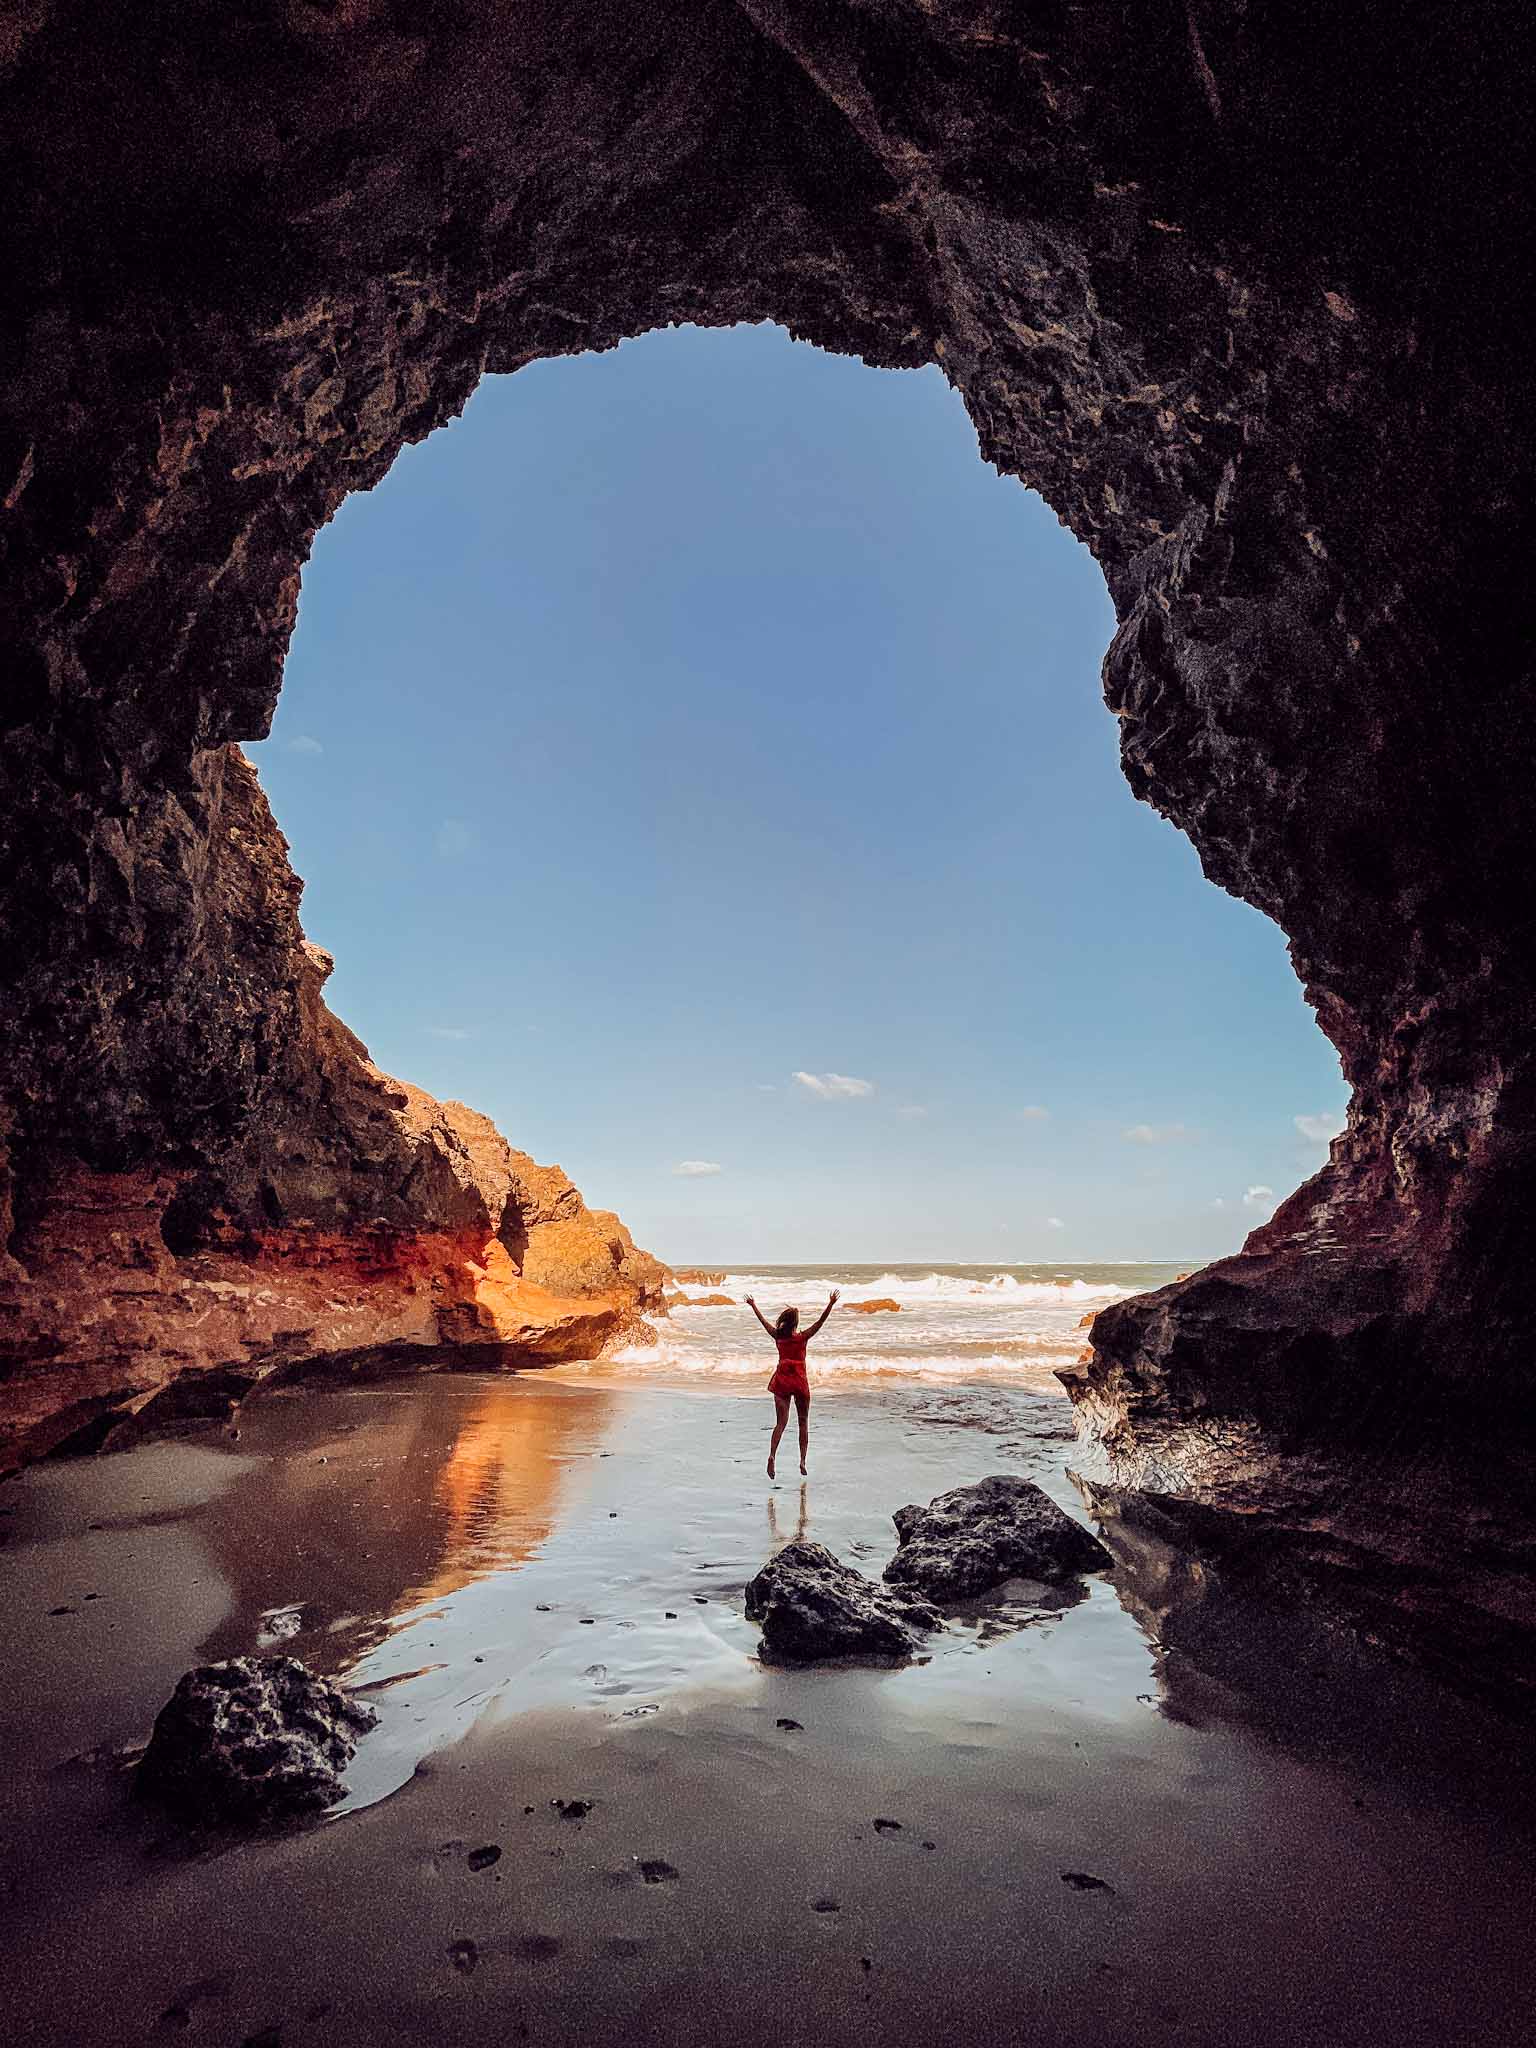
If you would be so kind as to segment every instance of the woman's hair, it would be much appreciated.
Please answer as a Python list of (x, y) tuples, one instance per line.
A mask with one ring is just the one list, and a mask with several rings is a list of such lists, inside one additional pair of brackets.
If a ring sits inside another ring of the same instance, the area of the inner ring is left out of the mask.
[(773, 1324), (776, 1337), (786, 1338), (796, 1333), (799, 1320), (798, 1308), (793, 1307), (784, 1307)]

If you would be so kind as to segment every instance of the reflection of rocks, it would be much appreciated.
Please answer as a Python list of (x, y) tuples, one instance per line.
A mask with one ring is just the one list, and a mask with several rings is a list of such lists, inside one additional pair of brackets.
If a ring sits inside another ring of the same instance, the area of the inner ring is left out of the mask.
[(1032, 1482), (1012, 1475), (995, 1475), (937, 1497), (928, 1507), (905, 1506), (893, 1515), (901, 1546), (883, 1573), (888, 1583), (913, 1587), (940, 1605), (982, 1594), (1014, 1577), (1048, 1582), (1108, 1567), (1112, 1561), (1106, 1548)]
[[(1490, 1629), (1486, 1610), (1456, 1597), (1468, 1561), (1488, 1539), (1469, 1524), (1435, 1570), (1383, 1567), (1376, 1548), (1385, 1518), (1385, 1496), (1365, 1499), (1359, 1511), (1366, 1540), (1350, 1541), (1333, 1522), (1309, 1523), (1307, 1515), (1225, 1511), (1194, 1500), (1141, 1492), (1079, 1478), (1079, 1486), (1114, 1556), (1114, 1590), (1157, 1649), (1164, 1711), (1181, 1720), (1240, 1717), (1302, 1754), (1346, 1756), (1355, 1764), (1438, 1780), (1459, 1773), (1501, 1808), (1516, 1800), (1536, 1824), (1536, 1787), (1529, 1772), (1528, 1727), (1536, 1706), (1536, 1674), (1519, 1653), (1525, 1640), (1517, 1602), (1503, 1631)], [(1518, 1563), (1484, 1548), (1488, 1586)], [(1398, 1509), (1405, 1547), (1412, 1518), (1406, 1492)]]
[(905, 1661), (922, 1648), (923, 1636), (939, 1626), (939, 1615), (922, 1599), (870, 1581), (816, 1542), (796, 1541), (778, 1552), (747, 1585), (747, 1617), (762, 1624), (761, 1657), (768, 1663), (803, 1663), (842, 1658)]
[(440, 1599), (492, 1569), (514, 1569), (547, 1542), (559, 1512), (569, 1461), (596, 1446), (613, 1398), (598, 1388), (573, 1394), (524, 1380), (479, 1385), (453, 1378), (378, 1385), (361, 1394), (320, 1385), (298, 1393), (262, 1392), (243, 1413), (240, 1451), (256, 1462), (199, 1517), (199, 1533), (232, 1591), (232, 1610), (199, 1648), (208, 1660), (239, 1653), (271, 1631), (274, 1617), (298, 1612), (299, 1633), (283, 1639), (319, 1669), (334, 1670), (374, 1644), (401, 1609)]
[(200, 1667), (184, 1675), (158, 1719), (138, 1774), (139, 1788), (189, 1819), (216, 1822), (278, 1818), (322, 1809), (343, 1795), (343, 1773), (361, 1735), (376, 1724), (378, 1715), (292, 1657), (244, 1658)]

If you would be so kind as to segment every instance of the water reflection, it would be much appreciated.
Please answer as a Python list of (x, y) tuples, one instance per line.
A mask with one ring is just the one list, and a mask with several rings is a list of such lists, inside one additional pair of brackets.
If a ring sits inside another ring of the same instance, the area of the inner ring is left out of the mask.
[(260, 1462), (205, 1511), (200, 1528), (229, 1584), (232, 1608), (201, 1648), (209, 1659), (278, 1647), (329, 1671), (344, 1668), (390, 1635), (394, 1617), (442, 1599), (490, 1573), (515, 1571), (539, 1551), (557, 1525), (576, 1470), (599, 1453), (615, 1398), (600, 1389), (552, 1387), (521, 1380), (413, 1380), (401, 1385), (277, 1392), (252, 1402), (242, 1416), (240, 1451)]
[(808, 1516), (807, 1485), (803, 1481), (798, 1492), (797, 1516), (792, 1534), (782, 1532), (787, 1528), (787, 1517), (781, 1523), (776, 1496), (771, 1490), (767, 1497), (767, 1520), (770, 1539), (776, 1550), (791, 1542), (801, 1542), (805, 1537)]

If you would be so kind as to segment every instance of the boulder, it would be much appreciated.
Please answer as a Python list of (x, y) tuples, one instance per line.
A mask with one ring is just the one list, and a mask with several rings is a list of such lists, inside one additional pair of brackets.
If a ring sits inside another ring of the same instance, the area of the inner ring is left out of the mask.
[(925, 1599), (879, 1585), (840, 1561), (821, 1544), (800, 1540), (783, 1547), (750, 1582), (746, 1590), (746, 1615), (762, 1626), (761, 1658), (768, 1663), (794, 1664), (853, 1658), (886, 1662), (905, 1661), (922, 1648), (923, 1636), (940, 1626), (941, 1617)]
[(694, 1307), (707, 1307), (736, 1306), (733, 1298), (720, 1293), (712, 1293), (705, 1296), (679, 1299), (679, 1305)]
[(292, 1657), (236, 1658), (188, 1671), (160, 1713), (138, 1772), (138, 1788), (190, 1819), (214, 1822), (266, 1820), (319, 1811), (337, 1800), (344, 1791), (343, 1774), (360, 1736), (377, 1723), (378, 1714)]
[(880, 1312), (900, 1312), (900, 1304), (891, 1298), (883, 1297), (860, 1301), (845, 1302), (844, 1307), (853, 1312), (863, 1314), (872, 1314)]
[(1053, 1582), (1080, 1572), (1107, 1569), (1113, 1560), (1103, 1544), (1052, 1501), (1035, 1483), (1010, 1475), (996, 1475), (936, 1497), (927, 1507), (905, 1506), (893, 1515), (900, 1547), (883, 1574), (891, 1585), (913, 1587), (937, 1603), (944, 1604), (984, 1593), (1013, 1577)]

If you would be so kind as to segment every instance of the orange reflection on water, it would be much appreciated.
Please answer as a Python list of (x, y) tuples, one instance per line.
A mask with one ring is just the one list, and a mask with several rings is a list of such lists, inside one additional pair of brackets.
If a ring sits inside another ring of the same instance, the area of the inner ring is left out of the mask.
[(267, 1646), (283, 1615), (291, 1615), (280, 1647), (333, 1670), (389, 1633), (391, 1620), (412, 1607), (444, 1597), (492, 1571), (518, 1569), (547, 1542), (560, 1517), (573, 1463), (596, 1455), (606, 1433), (612, 1397), (597, 1388), (541, 1387), (532, 1377), (509, 1376), (501, 1383), (446, 1374), (364, 1388), (312, 1386), (290, 1396), (253, 1400), (242, 1414), (240, 1451), (249, 1471), (202, 1510), (198, 1525), (228, 1587), (230, 1610), (203, 1646), (206, 1656), (232, 1655)]
[(585, 1404), (547, 1395), (541, 1398), (502, 1388), (488, 1389), (461, 1428), (437, 1476), (435, 1496), (442, 1513), (440, 1562), (430, 1579), (416, 1590), (415, 1598), (430, 1599), (445, 1595), (491, 1570), (514, 1569), (537, 1552), (554, 1528), (563, 1487), (566, 1457), (575, 1447), (572, 1426), (578, 1409), (583, 1430), (590, 1421)]

